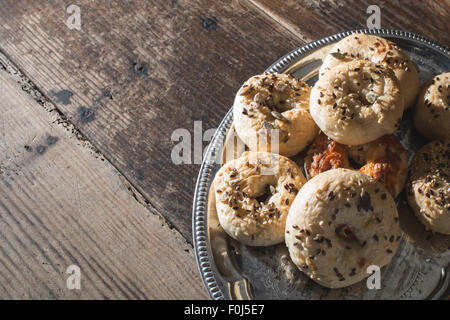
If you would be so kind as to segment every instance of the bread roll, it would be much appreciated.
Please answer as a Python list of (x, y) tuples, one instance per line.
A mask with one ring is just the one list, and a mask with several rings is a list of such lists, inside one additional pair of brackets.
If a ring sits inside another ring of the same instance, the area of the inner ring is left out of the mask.
[(403, 99), (401, 95), (398, 80), (390, 69), (386, 69), (365, 60), (354, 60), (339, 65), (324, 74), (316, 83), (311, 91), (310, 104), (310, 111), (313, 118), (321, 130), (330, 138), (342, 144), (349, 145), (361, 145), (372, 141), (384, 135), (393, 133), (399, 125), (403, 114)]
[(424, 146), (415, 154), (410, 167), (410, 173), (407, 184), (407, 196), (408, 202), (418, 218), (424, 224), (426, 228), (436, 232), (449, 235), (450, 233), (450, 140), (445, 141), (433, 141)]
[(219, 221), (224, 230), (233, 238), (247, 245), (254, 246), (265, 246), (277, 244), (284, 241), (284, 235), (285, 223), (289, 208), (297, 193), (306, 181), (301, 171), (293, 161), (277, 154), (248, 152), (241, 157), (225, 164), (217, 173), (214, 182), (216, 201), (216, 205)]
[(404, 99), (405, 109), (413, 104), (418, 93), (419, 87), (419, 80), (417, 68), (413, 61), (409, 59), (406, 53), (394, 43), (378, 36), (363, 34), (359, 33), (350, 35), (336, 43), (327, 56), (319, 72), (320, 75), (324, 74), (327, 70), (331, 70), (341, 63), (355, 59), (367, 60), (393, 70), (394, 74), (399, 80), (401, 91)]
[(287, 156), (293, 156), (305, 148), (315, 137), (318, 133), (318, 129), (309, 112), (309, 98), (311, 88), (304, 82), (290, 75), (282, 74), (265, 74), (252, 77), (240, 89), (235, 99), (233, 107), (234, 126), (238, 135), (251, 151), (267, 151)]
[(286, 224), (286, 243), (293, 261), (298, 267), (302, 271), (319, 284), (331, 288), (339, 288), (351, 285), (369, 276), (366, 268), (371, 265), (383, 266), (389, 263), (397, 249), (400, 231), (398, 221), (398, 213), (393, 199), (383, 185), (372, 178), (359, 172), (346, 169), (333, 169), (317, 175), (306, 183), (290, 208)]
[(430, 139), (445, 140), (450, 140), (450, 73), (445, 73), (434, 77), (423, 87), (417, 101), (414, 117), (414, 124), (418, 131)]

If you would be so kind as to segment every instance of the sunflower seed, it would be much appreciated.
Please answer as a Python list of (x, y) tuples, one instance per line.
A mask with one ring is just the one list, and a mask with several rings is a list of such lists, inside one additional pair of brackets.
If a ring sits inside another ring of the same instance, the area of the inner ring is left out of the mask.
[(275, 108), (275, 105), (272, 97), (270, 95), (266, 101), (267, 105), (271, 110)]
[(247, 95), (253, 91), (253, 87), (251, 86), (243, 88), (240, 94), (241, 95)]
[(264, 125), (265, 129), (270, 130), (274, 129), (274, 128), (273, 124), (270, 123), (266, 121), (264, 121)]
[(269, 185), (270, 192), (271, 194), (275, 194), (276, 193), (276, 189), (273, 187), (275, 186)]
[(368, 102), (372, 104), (376, 102), (374, 101), (376, 101), (378, 97), (374, 94), (372, 93), (368, 93), (370, 94), (367, 94), (366, 98)]
[(276, 111), (271, 111), (271, 115), (275, 118), (279, 120), (288, 122), (288, 119), (287, 119), (280, 113)]
[(342, 53), (338, 52), (334, 52), (330, 53), (333, 57), (339, 59), (343, 59), (345, 57)]
[(283, 92), (286, 88), (287, 87), (286, 84), (277, 84), (275, 87), (276, 90), (280, 92)]

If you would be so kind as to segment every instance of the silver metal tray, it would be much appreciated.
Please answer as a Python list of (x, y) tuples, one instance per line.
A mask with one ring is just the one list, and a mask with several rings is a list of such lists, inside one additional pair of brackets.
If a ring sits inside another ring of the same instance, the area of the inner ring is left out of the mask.
[[(438, 235), (426, 231), (406, 203), (403, 193), (397, 199), (402, 237), (398, 251), (389, 265), (381, 269), (381, 289), (368, 290), (365, 280), (344, 289), (328, 289), (317, 284), (301, 273), (291, 261), (284, 243), (269, 247), (247, 247), (228, 237), (220, 226), (215, 210), (214, 192), (210, 191), (211, 183), (220, 165), (216, 159), (220, 158), (225, 140), (232, 126), (232, 114), (231, 109), (220, 124), (207, 150), (199, 174), (194, 195), (193, 212), (193, 238), (196, 257), (200, 272), (205, 286), (212, 299), (433, 299), (449, 297), (450, 269), (450, 236)], [(293, 51), (276, 61), (266, 72), (289, 73), (304, 79), (312, 86), (317, 79), (317, 72), (322, 62), (322, 58), (329, 50), (332, 44), (352, 33), (361, 32), (381, 36), (398, 44), (418, 66), (421, 84), (434, 75), (450, 71), (450, 52), (448, 48), (421, 36), (403, 31), (381, 29), (377, 30), (362, 29), (340, 33), (312, 42)], [(401, 125), (396, 134), (407, 149), (410, 157), (427, 141), (414, 130), (411, 119), (412, 111), (408, 110), (404, 115)], [(294, 160), (301, 161), (301, 155)]]

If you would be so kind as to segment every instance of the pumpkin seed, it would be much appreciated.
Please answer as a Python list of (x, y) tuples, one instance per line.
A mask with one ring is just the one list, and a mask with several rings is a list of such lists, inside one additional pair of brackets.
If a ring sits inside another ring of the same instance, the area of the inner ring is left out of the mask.
[(260, 103), (263, 102), (263, 98), (261, 94), (259, 92), (254, 95), (254, 99), (253, 99), (256, 103)]

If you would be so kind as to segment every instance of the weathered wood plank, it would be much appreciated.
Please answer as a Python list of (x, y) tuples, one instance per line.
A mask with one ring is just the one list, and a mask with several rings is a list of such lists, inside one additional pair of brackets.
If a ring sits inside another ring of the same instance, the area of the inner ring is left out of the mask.
[(192, 197), (199, 165), (174, 165), (171, 160), (171, 151), (176, 142), (171, 141), (171, 133), (178, 128), (184, 128), (193, 133), (194, 121), (202, 120), (203, 130), (217, 127), (224, 115), (231, 105), (236, 91), (244, 80), (255, 73), (260, 73), (276, 59), (303, 43), (249, 3), (237, 1), (162, 0), (152, 1), (76, 1), (81, 10), (81, 30), (70, 29), (64, 24), (70, 15), (65, 13), (67, 2), (59, 0), (40, 2), (11, 0), (2, 2), (0, 9), (0, 47), (33, 81), (111, 162), (125, 175), (159, 213), (163, 214), (187, 238), (191, 238), (191, 219)]
[(398, 29), (418, 33), (438, 41), (447, 46), (450, 46), (450, 35), (448, 31), (450, 12), (450, 0), (438, 1), (428, 0), (424, 1), (404, 0), (385, 1), (379, 0), (355, 0), (345, 1), (327, 0), (323, 1), (313, 0), (304, 0), (300, 1), (294, 0), (283, 1), (265, 0), (250, 0), (253, 4), (286, 28), (306, 41), (314, 40), (332, 34), (348, 30), (367, 27), (367, 19), (371, 15), (365, 12), (370, 5), (376, 5), (380, 7), (381, 28)]
[[(33, 100), (11, 78), (4, 70), (0, 70), (0, 299), (175, 299), (198, 299), (207, 297), (197, 270), (192, 250), (179, 233), (171, 228), (157, 215), (151, 212), (133, 198), (119, 173), (106, 161), (74, 136), (69, 125), (65, 130), (57, 113), (47, 111)], [(81, 290), (69, 290), (66, 285), (66, 268), (73, 263), (81, 268)]]

